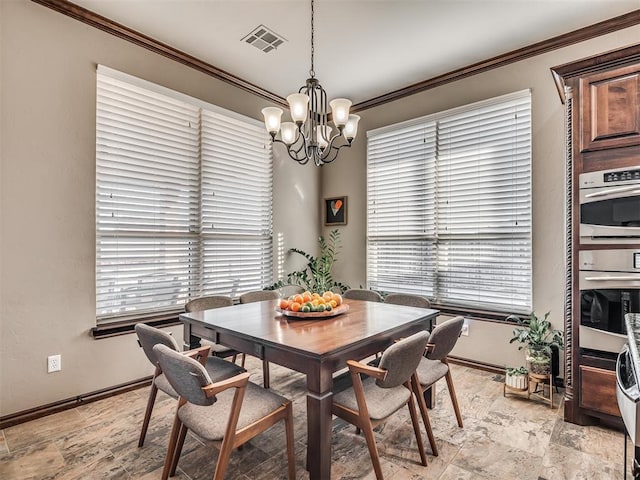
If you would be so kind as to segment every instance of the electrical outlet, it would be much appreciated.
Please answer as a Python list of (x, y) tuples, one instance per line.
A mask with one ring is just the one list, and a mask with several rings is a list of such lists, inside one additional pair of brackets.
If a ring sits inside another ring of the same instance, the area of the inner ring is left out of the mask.
[(469, 336), (469, 324), (468, 319), (465, 319), (462, 327), (461, 334), (463, 336)]
[(56, 354), (58, 355), (54, 355), (48, 356), (47, 361), (48, 369), (48, 373), (56, 372), (61, 370), (61, 354)]

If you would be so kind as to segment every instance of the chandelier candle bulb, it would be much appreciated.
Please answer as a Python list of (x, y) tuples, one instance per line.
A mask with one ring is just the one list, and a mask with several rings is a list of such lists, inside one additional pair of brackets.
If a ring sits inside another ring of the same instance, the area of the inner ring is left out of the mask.
[(338, 127), (344, 127), (349, 119), (349, 111), (352, 104), (350, 100), (342, 98), (338, 98), (330, 101), (330, 106), (332, 110), (333, 122)]
[(309, 96), (304, 94), (292, 94), (287, 97), (288, 102), (290, 107), (290, 113), (293, 121), (302, 124), (307, 118), (308, 112)]
[(354, 139), (357, 133), (357, 129), (359, 120), (360, 120), (360, 116), (356, 115), (349, 115), (349, 117), (345, 127), (343, 133), (346, 139), (350, 142)]
[(267, 130), (274, 137), (280, 129), (281, 122), (281, 118), (283, 111), (282, 109), (275, 107), (267, 107), (262, 109), (262, 112)]
[(281, 126), (281, 136), (282, 140), (285, 144), (290, 145), (294, 143), (297, 139), (297, 135), (298, 127), (292, 122), (284, 122)]

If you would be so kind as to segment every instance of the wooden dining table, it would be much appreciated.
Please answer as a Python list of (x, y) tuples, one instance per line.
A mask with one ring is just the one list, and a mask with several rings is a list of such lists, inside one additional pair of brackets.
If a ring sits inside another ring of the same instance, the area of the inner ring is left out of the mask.
[(184, 325), (185, 348), (193, 348), (199, 344), (200, 339), (205, 339), (228, 346), (236, 350), (291, 369), (306, 375), (307, 398), (307, 466), (311, 480), (326, 480), (331, 478), (332, 399), (334, 384), (333, 373), (346, 367), (346, 361), (350, 359), (361, 360), (383, 350), (395, 340), (432, 327), (439, 312), (436, 310), (365, 301), (345, 300), (349, 311), (332, 317), (307, 319), (286, 316), (277, 311), (277, 300), (242, 304), (203, 311), (181, 314), (180, 319)]

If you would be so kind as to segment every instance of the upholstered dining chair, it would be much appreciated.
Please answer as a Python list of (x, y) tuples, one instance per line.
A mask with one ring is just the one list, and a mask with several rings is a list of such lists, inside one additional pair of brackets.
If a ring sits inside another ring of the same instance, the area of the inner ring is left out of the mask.
[(288, 462), (288, 479), (295, 480), (295, 463), (292, 403), (287, 399), (250, 382), (248, 371), (215, 383), (200, 362), (178, 353), (164, 345), (157, 345), (153, 348), (161, 368), (170, 384), (180, 396), (171, 434), (162, 476), (163, 480), (174, 475), (188, 429), (207, 441), (222, 441), (213, 479), (223, 480), (232, 451), (280, 421), (284, 419)]
[(409, 306), (423, 308), (431, 308), (431, 303), (427, 298), (417, 295), (413, 294), (397, 293), (390, 293), (385, 297), (384, 302), (391, 304)]
[[(171, 386), (158, 364), (158, 360), (153, 348), (157, 344), (161, 344), (175, 351), (179, 350), (177, 341), (166, 331), (140, 323), (137, 323), (135, 329), (139, 343), (148, 359), (155, 367), (154, 373), (139, 440), (138, 447), (142, 447), (145, 439), (158, 390), (162, 391), (174, 398), (178, 397), (177, 393)], [(217, 381), (225, 379), (246, 371), (245, 369), (227, 361), (214, 357), (209, 357), (203, 361), (210, 376)], [(209, 356), (210, 347), (206, 346), (183, 353), (198, 356)]]
[[(185, 311), (186, 313), (201, 311), (234, 305), (232, 297), (221, 295), (213, 295), (193, 299), (189, 301), (184, 305)], [(211, 346), (211, 355), (223, 358), (232, 357), (232, 361), (235, 363), (239, 352), (229, 347), (206, 340), (201, 340), (202, 346)], [(242, 355), (241, 365), (244, 367), (244, 355)]]
[(375, 302), (384, 302), (383, 297), (378, 293), (372, 290), (364, 289), (349, 289), (344, 292), (342, 296), (347, 299), (359, 300)]
[[(275, 290), (261, 290), (259, 291), (251, 291), (240, 295), (239, 299), (241, 304), (257, 302), (269, 300), (277, 300), (279, 297), (279, 293)], [(270, 388), (270, 374), (268, 361), (263, 359), (263, 384), (264, 388)]]
[[(426, 351), (417, 368), (417, 379), (419, 383), (418, 402), (422, 417), (425, 424), (425, 428), (430, 429), (426, 404), (423, 392), (434, 385), (441, 378), (445, 377), (459, 428), (464, 427), (447, 358), (448, 355), (454, 347), (461, 333), (464, 319), (461, 315), (448, 320), (434, 327), (430, 335)], [(433, 455), (437, 455), (437, 448), (432, 442)]]
[(403, 407), (408, 406), (418, 447), (422, 465), (426, 466), (427, 460), (420, 431), (418, 416), (413, 398), (415, 393), (413, 385), (417, 383), (416, 371), (426, 347), (429, 336), (429, 332), (423, 331), (398, 341), (384, 351), (377, 368), (351, 359), (347, 362), (353, 386), (334, 395), (333, 400), (332, 413), (355, 426), (364, 433), (377, 480), (383, 478), (377, 447), (375, 441), (373, 429)]

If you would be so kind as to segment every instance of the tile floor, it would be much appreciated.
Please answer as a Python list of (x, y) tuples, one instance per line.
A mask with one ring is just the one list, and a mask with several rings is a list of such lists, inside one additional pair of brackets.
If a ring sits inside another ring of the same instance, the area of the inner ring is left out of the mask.
[[(560, 395), (555, 410), (536, 402), (514, 397), (502, 397), (502, 376), (454, 365), (453, 374), (464, 421), (464, 428), (458, 429), (444, 380), (438, 386), (437, 403), (430, 416), (440, 451), (438, 458), (429, 454), (427, 468), (420, 465), (408, 411), (403, 410), (375, 431), (385, 478), (396, 480), (438, 479), (443, 480), (579, 480), (623, 479), (623, 436), (621, 432), (598, 427), (580, 427), (564, 422)], [(89, 404), (0, 431), (0, 480), (50, 479), (79, 480), (131, 479), (140, 480), (159, 479), (176, 402), (160, 392), (144, 448), (137, 448), (137, 440), (148, 393), (146, 388)], [(226, 478), (242, 480), (286, 478), (284, 429), (277, 425), (233, 454)], [(334, 419), (332, 479), (375, 479), (364, 438), (355, 434), (355, 429), (338, 419)], [(304, 376), (271, 364), (272, 388), (294, 400), (297, 475), (299, 479), (308, 479), (304, 466), (306, 430)], [(213, 478), (218, 445), (206, 445), (191, 435), (187, 438), (175, 479), (196, 480)], [(252, 382), (261, 383), (261, 363), (253, 358), (247, 358), (247, 366), (252, 373)]]

